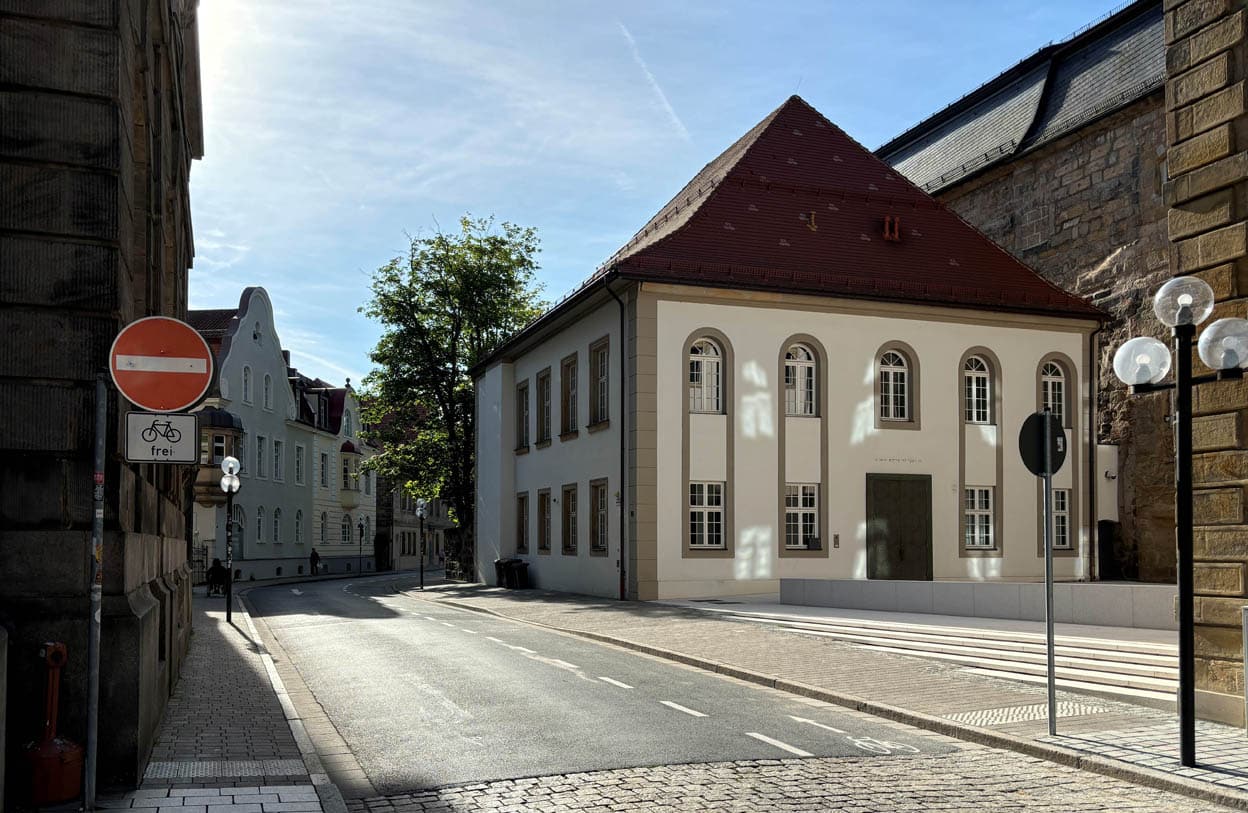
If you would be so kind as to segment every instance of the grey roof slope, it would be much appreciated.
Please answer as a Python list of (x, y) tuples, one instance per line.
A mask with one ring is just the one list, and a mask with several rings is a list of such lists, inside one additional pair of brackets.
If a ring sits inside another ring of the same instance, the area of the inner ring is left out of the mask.
[(1162, 87), (1165, 71), (1162, 0), (1137, 0), (1065, 41), (1044, 48), (937, 113), (878, 148), (875, 153), (928, 192), (934, 192), (1018, 154), (1050, 142), (1091, 121), (1124, 106)]

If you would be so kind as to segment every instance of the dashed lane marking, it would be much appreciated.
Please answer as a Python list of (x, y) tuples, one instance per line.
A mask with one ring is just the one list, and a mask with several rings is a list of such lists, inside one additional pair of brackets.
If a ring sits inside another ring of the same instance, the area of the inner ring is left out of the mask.
[(451, 628), (455, 628), (456, 625), (453, 624), (448, 622), (439, 622), (444, 625)]
[(754, 732), (746, 732), (746, 735), (760, 741), (771, 745), (799, 757), (811, 757), (813, 754), (762, 734)]
[(793, 715), (788, 716), (795, 721), (808, 724), (838, 734), (845, 734), (846, 732), (840, 729), (820, 723), (814, 720)]
[(466, 628), (460, 628), (462, 631), (471, 634), (478, 634), (477, 631)]
[(486, 636), (487, 640), (500, 644), (504, 644), (505, 643), (501, 640), (497, 638), (490, 636)]
[(620, 681), (604, 676), (599, 676), (599, 680), (603, 681), (609, 684), (625, 689), (633, 689), (634, 687)]
[(707, 717), (708, 715), (704, 713), (685, 707), (672, 701), (662, 700), (660, 703), (673, 709), (695, 717)]

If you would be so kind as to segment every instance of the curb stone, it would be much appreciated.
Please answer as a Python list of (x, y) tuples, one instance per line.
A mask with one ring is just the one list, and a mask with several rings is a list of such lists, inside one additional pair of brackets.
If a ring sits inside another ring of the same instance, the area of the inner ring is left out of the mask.
[(246, 623), (263, 663), (272, 688), (277, 696), (310, 778), (319, 798), (324, 813), (347, 813), (347, 807), (342, 793), (330, 779), (276, 668), (275, 664), (255, 625), (244, 594), (253, 588), (247, 588), (238, 593), (237, 597)]
[(415, 592), (402, 591), (407, 595), (418, 599), (577, 636), (635, 651), (797, 695), (808, 697), (973, 743), (1011, 751), (1064, 766), (1095, 773), (1154, 789), (1166, 791), (1248, 812), (1248, 792), (1238, 792), (1156, 770), (1083, 753), (1067, 748), (979, 727), (956, 723), (942, 718), (795, 681), (604, 634), (578, 630), (515, 617), (490, 609), (467, 604), (456, 600), (422, 596)]

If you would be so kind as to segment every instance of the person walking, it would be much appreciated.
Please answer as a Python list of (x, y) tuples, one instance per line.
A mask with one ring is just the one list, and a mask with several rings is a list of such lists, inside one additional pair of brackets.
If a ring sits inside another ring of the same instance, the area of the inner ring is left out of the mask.
[(314, 548), (310, 555), (311, 575), (317, 575), (319, 567), (320, 556), (318, 552)]

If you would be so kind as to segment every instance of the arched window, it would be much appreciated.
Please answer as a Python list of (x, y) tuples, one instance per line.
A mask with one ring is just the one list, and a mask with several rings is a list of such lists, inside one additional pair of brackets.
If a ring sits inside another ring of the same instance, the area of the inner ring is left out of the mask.
[(282, 512), (280, 508), (275, 508), (273, 515), (273, 536), (272, 540), (275, 544), (281, 542), (281, 530)]
[(814, 354), (806, 345), (797, 344), (788, 348), (785, 355), (784, 373), (785, 405), (787, 415), (812, 416), (816, 414), (816, 363)]
[(264, 522), (265, 518), (265, 514), (263, 506), (259, 506), (256, 510), (256, 542), (263, 542), (265, 536), (264, 532), (265, 528)]
[(242, 401), (249, 404), (252, 402), (252, 379), (251, 368), (244, 365), (242, 373)]
[(239, 505), (235, 505), (233, 509), (234, 513), (233, 519), (234, 523), (233, 534), (233, 543), (241, 546), (244, 540), (246, 526), (244, 509)]
[(963, 370), (964, 400), (964, 420), (969, 423), (986, 424), (991, 423), (991, 407), (992, 399), (990, 370), (987, 361), (979, 356), (972, 356), (966, 359)]
[(303, 539), (302, 529), (303, 523), (302, 510), (297, 510), (294, 522), (294, 540), (296, 544), (303, 544)]
[(341, 523), (341, 540), (343, 544), (350, 544), (352, 540), (352, 535), (351, 518), (349, 514), (344, 513)]
[(367, 516), (364, 519), (364, 535), (361, 541), (366, 542), (371, 538), (371, 518)]
[(1065, 403), (1066, 379), (1065, 372), (1061, 366), (1054, 362), (1046, 362), (1041, 368), (1041, 409), (1047, 409), (1057, 418), (1059, 425), (1065, 426)]
[(320, 518), (320, 540), (321, 544), (327, 544), (327, 535), (328, 517), (327, 513), (323, 512)]
[(721, 396), (722, 384), (721, 363), (722, 355), (717, 344), (710, 340), (703, 338), (694, 342), (690, 349), (688, 362), (689, 412), (716, 413), (721, 412)]
[(342, 423), (343, 435), (348, 437), (352, 436), (352, 419), (350, 410), (344, 410)]
[(881, 355), (878, 365), (879, 399), (879, 415), (882, 421), (907, 421), (911, 419), (911, 384), (908, 359), (898, 351), (890, 350)]
[(263, 407), (266, 409), (272, 409), (273, 404), (272, 379), (270, 375), (266, 374), (263, 380)]

